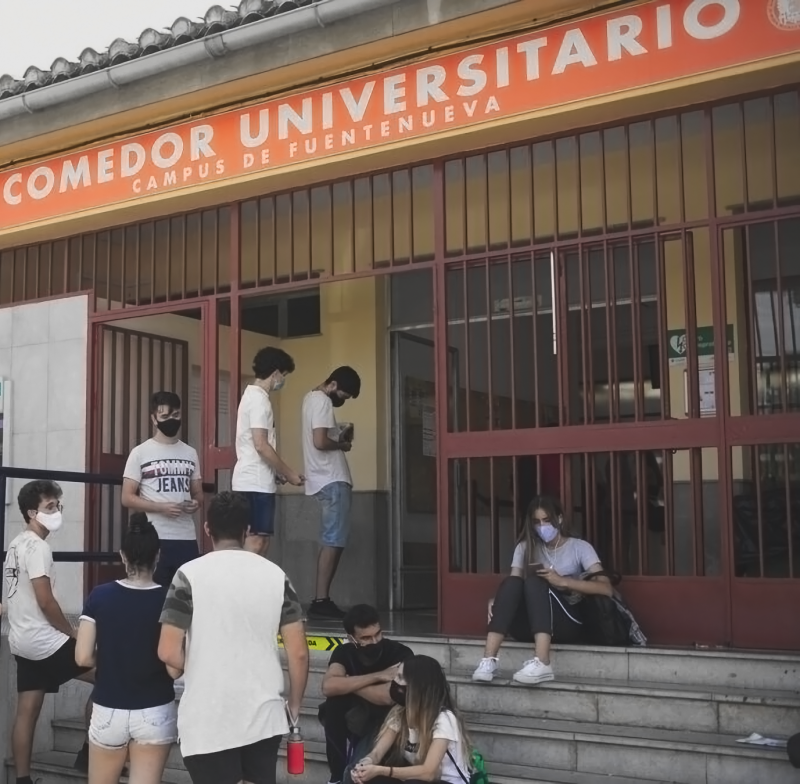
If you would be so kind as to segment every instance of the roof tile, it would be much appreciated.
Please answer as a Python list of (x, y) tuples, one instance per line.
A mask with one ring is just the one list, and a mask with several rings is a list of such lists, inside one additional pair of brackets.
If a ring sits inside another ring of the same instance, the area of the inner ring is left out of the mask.
[(32, 66), (27, 69), (22, 79), (17, 79), (7, 74), (0, 76), (0, 100), (54, 83), (63, 81), (141, 57), (145, 57), (181, 44), (318, 2), (318, 0), (242, 0), (236, 8), (226, 8), (218, 4), (211, 6), (201, 20), (192, 20), (186, 17), (178, 17), (169, 28), (162, 31), (148, 28), (142, 32), (136, 41), (128, 41), (123, 38), (116, 38), (109, 46), (106, 52), (99, 53), (91, 48), (84, 49), (77, 61), (71, 61), (63, 57), (56, 58), (49, 71)]

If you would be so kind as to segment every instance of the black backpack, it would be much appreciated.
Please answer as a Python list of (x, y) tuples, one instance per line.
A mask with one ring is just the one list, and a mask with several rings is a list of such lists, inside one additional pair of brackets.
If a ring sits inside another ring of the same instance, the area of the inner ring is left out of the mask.
[[(616, 602), (608, 596), (591, 594), (585, 595), (580, 603), (583, 617), (583, 623), (586, 634), (586, 643), (595, 645), (604, 646), (626, 647), (631, 644), (631, 621), (625, 614), (621, 612)], [(621, 575), (613, 572), (601, 571), (587, 574), (584, 579), (588, 580), (603, 576), (609, 578), (613, 586), (618, 585), (621, 580)]]

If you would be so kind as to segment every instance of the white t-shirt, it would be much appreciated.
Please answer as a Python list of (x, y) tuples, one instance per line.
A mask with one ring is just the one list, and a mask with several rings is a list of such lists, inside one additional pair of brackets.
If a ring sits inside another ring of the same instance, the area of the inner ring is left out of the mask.
[[(124, 471), (124, 478), (139, 482), (139, 495), (147, 501), (179, 504), (191, 500), (191, 481), (201, 479), (199, 458), (195, 449), (181, 441), (171, 444), (162, 443), (151, 438), (134, 448), (129, 455)], [(159, 513), (148, 512), (148, 516), (162, 540), (197, 540), (197, 533), (193, 517), (186, 512), (175, 518)]]
[(181, 751), (184, 757), (242, 747), (289, 732), (283, 699), (284, 678), (277, 641), (280, 627), (303, 620), (302, 607), (285, 573), (275, 563), (241, 548), (211, 552), (180, 567), (170, 587), (160, 621), (186, 631), (185, 688), (179, 705), (178, 724)]
[(239, 492), (275, 493), (277, 489), (275, 473), (257, 452), (251, 429), (262, 429), (267, 431), (269, 444), (275, 449), (277, 445), (273, 411), (268, 393), (262, 387), (252, 384), (245, 389), (238, 408), (236, 436), (235, 442), (237, 461), (232, 474), (232, 490)]
[(302, 426), (305, 484), (305, 495), (314, 495), (331, 483), (342, 482), (352, 485), (352, 479), (345, 453), (340, 450), (320, 450), (315, 447), (313, 437), (313, 430), (322, 428), (329, 429), (337, 426), (333, 405), (328, 395), (321, 391), (315, 390), (305, 396), (302, 408)]
[(525, 569), (530, 563), (541, 563), (546, 567), (551, 567), (561, 576), (579, 580), (592, 566), (600, 563), (600, 559), (592, 545), (585, 541), (577, 538), (569, 538), (555, 549), (549, 549), (538, 543), (534, 546), (534, 558), (527, 559), (527, 546), (525, 542), (521, 542), (515, 549), (512, 561), (512, 568)]
[[(453, 762), (454, 759), (467, 780), (470, 778), (468, 756), (456, 718), (451, 711), (442, 711), (435, 722), (433, 730), (433, 740), (441, 739), (449, 741), (448, 750), (453, 760), (446, 754), (443, 759), (439, 779), (448, 784), (464, 784), (464, 780)], [(419, 765), (425, 761), (419, 758), (419, 742), (417, 730), (409, 727), (409, 738), (404, 754), (405, 758), (410, 765)], [(390, 724), (390, 728), (395, 731), (399, 730), (398, 724)]]
[(6, 608), (9, 624), (9, 642), (11, 653), (30, 660), (42, 660), (52, 655), (68, 641), (68, 636), (50, 624), (38, 604), (31, 580), (41, 577), (49, 577), (53, 591), (55, 587), (52, 552), (48, 543), (32, 531), (26, 530), (15, 538), (10, 544), (4, 567), (7, 602)]

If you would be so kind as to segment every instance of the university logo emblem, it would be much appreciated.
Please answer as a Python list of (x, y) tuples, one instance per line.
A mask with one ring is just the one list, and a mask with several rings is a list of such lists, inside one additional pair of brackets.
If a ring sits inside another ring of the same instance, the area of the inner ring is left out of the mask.
[(776, 28), (784, 30), (795, 30), (800, 29), (800, 0), (769, 0), (768, 5), (768, 15), (771, 22)]

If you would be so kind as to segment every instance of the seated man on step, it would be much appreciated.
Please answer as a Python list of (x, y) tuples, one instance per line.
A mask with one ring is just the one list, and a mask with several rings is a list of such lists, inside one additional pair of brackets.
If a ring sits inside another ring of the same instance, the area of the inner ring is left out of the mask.
[(356, 746), (353, 758), (360, 759), (369, 750), (376, 734), (394, 704), (390, 694), (390, 686), (396, 675), (400, 664), (413, 655), (413, 651), (405, 645), (383, 637), (378, 613), (375, 608), (364, 604), (353, 607), (346, 615), (343, 623), (349, 642), (332, 653), (322, 685), (323, 694), (326, 699), (319, 708), (319, 719), (325, 728), (326, 750), (332, 784), (341, 782), (348, 760), (348, 741)]

